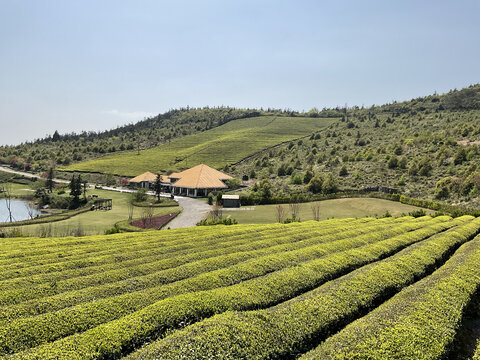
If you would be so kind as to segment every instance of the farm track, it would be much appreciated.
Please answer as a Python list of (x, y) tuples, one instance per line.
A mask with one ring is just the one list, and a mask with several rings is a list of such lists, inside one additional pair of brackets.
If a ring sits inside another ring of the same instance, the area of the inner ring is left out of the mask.
[[(248, 225), (184, 229), (113, 236), (95, 236), (77, 239), (6, 239), (0, 248), (0, 359), (116, 359), (124, 356), (133, 359), (168, 358), (285, 358), (296, 357), (314, 348), (346, 325), (351, 326), (383, 308), (411, 287), (420, 287), (427, 297), (410, 297), (422, 305), (438, 283), (430, 281), (440, 270), (452, 279), (451, 290), (461, 295), (466, 307), (477, 287), (471, 268), (480, 255), (480, 237), (470, 241), (480, 232), (480, 219), (466, 216), (454, 219), (441, 217), (330, 220), (283, 225)], [(456, 279), (468, 275), (470, 292), (465, 292)], [(461, 310), (456, 317), (457, 324), (463, 319)]]

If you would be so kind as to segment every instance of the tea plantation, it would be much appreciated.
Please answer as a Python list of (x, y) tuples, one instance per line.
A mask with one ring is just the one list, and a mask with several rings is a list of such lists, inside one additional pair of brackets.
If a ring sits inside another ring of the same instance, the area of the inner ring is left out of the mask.
[[(445, 359), (461, 344), (467, 315), (472, 316), (472, 306), (479, 301), (480, 275), (480, 218), (466, 217), (424, 217), (342, 219), (286, 224), (221, 226), (73, 238), (30, 238), (0, 239), (0, 359), (7, 359), (399, 359)], [(471, 345), (467, 356), (478, 356), (480, 350)]]
[(135, 176), (146, 171), (157, 172), (165, 172), (169, 170), (185, 169), (194, 165), (201, 163), (217, 168), (237, 162), (244, 158), (268, 147), (287, 141), (304, 137), (334, 122), (336, 119), (313, 118), (303, 117), (261, 116), (249, 118), (233, 120), (225, 124), (203, 132), (178, 138), (162, 145), (138, 152), (134, 150), (111, 155), (89, 161), (73, 164), (63, 169), (71, 171), (98, 172), (128, 176)]

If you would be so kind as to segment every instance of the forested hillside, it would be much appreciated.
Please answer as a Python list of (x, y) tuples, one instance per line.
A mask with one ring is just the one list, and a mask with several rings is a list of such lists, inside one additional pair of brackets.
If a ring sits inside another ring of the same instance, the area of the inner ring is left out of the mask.
[[(480, 86), (476, 85), (459, 91), (453, 91), (444, 95), (433, 95), (404, 102), (371, 107), (343, 109), (342, 121), (333, 123), (328, 127), (312, 134), (309, 138), (288, 143), (262, 152), (230, 168), (238, 176), (248, 175), (258, 180), (268, 179), (273, 193), (278, 194), (322, 192), (321, 184), (328, 178), (330, 183), (328, 188), (357, 189), (387, 187), (395, 191), (416, 197), (424, 197), (472, 203), (476, 201), (480, 190)], [(309, 185), (313, 176), (318, 180)], [(262, 192), (262, 186), (257, 186), (258, 192)]]

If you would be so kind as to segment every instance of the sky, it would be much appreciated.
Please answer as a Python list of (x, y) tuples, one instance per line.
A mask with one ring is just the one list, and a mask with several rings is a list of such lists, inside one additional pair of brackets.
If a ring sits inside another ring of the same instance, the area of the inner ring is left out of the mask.
[(480, 0), (428, 0), (379, 1), (331, 0), (201, 0), (150, 1), (94, 0), (0, 0), (0, 144), (15, 144), (43, 137), (57, 130), (61, 133), (109, 129), (182, 106), (227, 106), (257, 108), (287, 108), (299, 111), (326, 107), (380, 104), (444, 92), (480, 82), (480, 20)]

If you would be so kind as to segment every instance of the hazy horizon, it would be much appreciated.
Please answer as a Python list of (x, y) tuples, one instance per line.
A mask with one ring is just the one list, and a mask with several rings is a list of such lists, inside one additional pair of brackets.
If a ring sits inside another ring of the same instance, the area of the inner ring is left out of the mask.
[(475, 1), (426, 1), (419, 3), (411, 0), (400, 3), (339, 1), (334, 2), (296, 1), (193, 2), (138, 1), (133, 5), (126, 1), (83, 1), (21, 1), (1, 1), (0, 26), (3, 35), (0, 39), (0, 144), (14, 144), (43, 137), (57, 130), (61, 133), (106, 130), (178, 107), (229, 106), (243, 108), (288, 108), (299, 111), (326, 107), (383, 104), (461, 88), (480, 82), (480, 70), (477, 63), (480, 55), (480, 46), (476, 40), (480, 25), (477, 20), (480, 4)]

